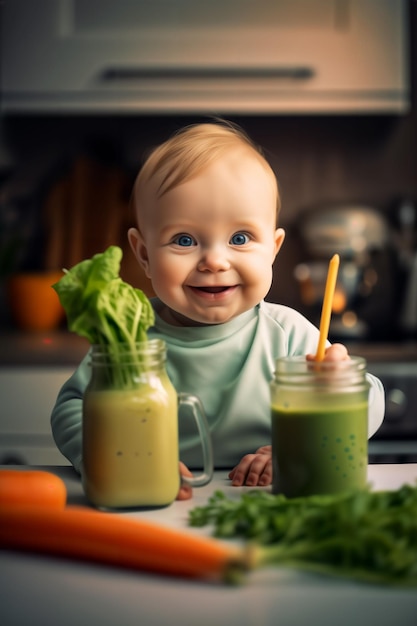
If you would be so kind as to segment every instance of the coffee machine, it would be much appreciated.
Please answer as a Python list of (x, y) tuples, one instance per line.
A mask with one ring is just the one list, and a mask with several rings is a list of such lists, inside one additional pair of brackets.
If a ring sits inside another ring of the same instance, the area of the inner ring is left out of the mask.
[(396, 287), (388, 223), (382, 214), (370, 207), (359, 205), (339, 205), (309, 210), (299, 217), (298, 232), (301, 239), (302, 261), (295, 266), (295, 277), (299, 287), (301, 306), (305, 315), (315, 323), (319, 324), (329, 260), (336, 252), (341, 257), (334, 299), (329, 335), (332, 341), (367, 340), (387, 340), (395, 330), (396, 308)]

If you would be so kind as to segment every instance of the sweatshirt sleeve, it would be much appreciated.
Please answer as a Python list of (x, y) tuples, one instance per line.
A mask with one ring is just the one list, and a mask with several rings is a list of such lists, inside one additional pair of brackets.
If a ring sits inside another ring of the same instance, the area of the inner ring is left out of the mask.
[(51, 425), (53, 437), (58, 448), (61, 452), (71, 463), (77, 472), (81, 474), (82, 448), (82, 406), (84, 393), (90, 378), (90, 368), (88, 364), (88, 354), (80, 364), (74, 373), (64, 384), (58, 394), (56, 402), (51, 415)]
[(377, 377), (367, 372), (367, 379), (370, 384), (369, 397), (368, 401), (369, 405), (368, 412), (368, 438), (370, 438), (380, 427), (383, 421), (385, 410), (385, 396), (383, 384)]

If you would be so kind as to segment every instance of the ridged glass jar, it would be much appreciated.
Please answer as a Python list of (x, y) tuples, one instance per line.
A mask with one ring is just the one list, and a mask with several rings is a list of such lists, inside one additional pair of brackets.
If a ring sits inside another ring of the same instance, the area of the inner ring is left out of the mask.
[(283, 357), (276, 361), (275, 373), (271, 386), (272, 451), (273, 459), (273, 493), (282, 493), (289, 497), (334, 493), (354, 488), (366, 487), (368, 456), (368, 404), (369, 384), (366, 377), (366, 361), (359, 357), (352, 357), (348, 360), (335, 362), (312, 362), (303, 357)]

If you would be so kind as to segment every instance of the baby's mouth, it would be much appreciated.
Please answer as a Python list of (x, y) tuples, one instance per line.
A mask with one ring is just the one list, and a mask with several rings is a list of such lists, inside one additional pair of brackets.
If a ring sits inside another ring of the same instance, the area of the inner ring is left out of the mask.
[(194, 289), (208, 293), (220, 293), (226, 291), (231, 287), (227, 286), (215, 286), (211, 287), (207, 286), (208, 287), (194, 287)]
[(190, 286), (190, 288), (195, 294), (200, 296), (209, 300), (215, 300), (220, 299), (234, 292), (236, 285), (229, 285), (225, 286)]

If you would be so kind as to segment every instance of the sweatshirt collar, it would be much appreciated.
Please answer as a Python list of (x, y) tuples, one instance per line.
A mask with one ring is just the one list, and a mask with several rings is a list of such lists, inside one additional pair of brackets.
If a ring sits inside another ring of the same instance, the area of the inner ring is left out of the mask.
[(257, 317), (259, 305), (224, 323), (219, 324), (196, 326), (175, 326), (166, 322), (160, 317), (159, 312), (164, 306), (158, 298), (153, 298), (152, 303), (155, 314), (155, 320), (154, 329), (168, 336), (181, 340), (185, 339), (192, 340), (217, 339), (222, 339), (234, 334), (245, 326), (252, 320)]

